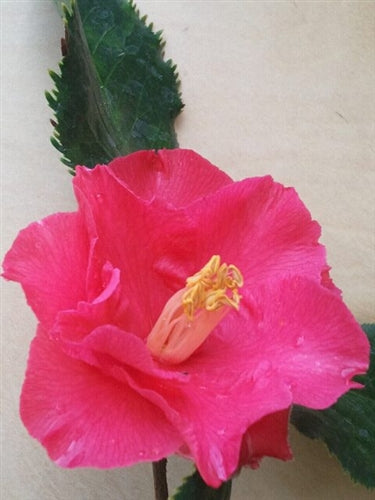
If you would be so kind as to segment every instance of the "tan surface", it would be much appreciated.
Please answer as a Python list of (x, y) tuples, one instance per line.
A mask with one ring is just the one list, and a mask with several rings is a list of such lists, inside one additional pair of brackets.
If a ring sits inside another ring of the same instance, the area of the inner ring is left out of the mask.
[[(166, 2), (141, 0), (137, 4), (158, 29), (163, 29), (167, 40), (167, 54), (178, 64), (186, 108), (177, 123), (180, 145), (195, 149), (238, 179), (249, 176), (270, 173), (280, 182), (295, 186), (315, 218), (321, 222), (335, 281), (344, 292), (345, 300), (360, 322), (375, 321), (374, 302), (375, 264), (374, 253), (374, 98), (375, 78), (374, 29), (375, 7), (374, 2), (237, 2)], [(2, 34), (1, 50), (2, 136), (3, 252), (8, 248), (19, 230), (30, 222), (53, 212), (75, 209), (69, 177), (49, 142), (51, 116), (42, 91), (52, 87), (46, 69), (57, 68), (59, 40), (62, 33), (61, 22), (51, 1), (1, 2)], [(48, 460), (42, 447), (28, 436), (18, 417), (18, 399), (23, 378), (29, 344), (34, 332), (35, 320), (16, 284), (3, 284), (4, 299), (2, 317), (3, 359), (3, 399), (2, 500), (83, 500), (152, 499), (150, 466), (146, 464), (126, 470), (109, 471), (81, 470), (67, 471), (58, 468)], [(362, 487), (354, 485), (320, 443), (311, 442), (291, 430), (291, 440), (296, 460), (287, 464), (267, 459), (258, 471), (245, 470), (235, 482), (233, 500), (260, 499), (369, 499), (375, 497)], [(190, 471), (190, 463), (174, 458), (170, 463), (170, 482), (177, 486), (183, 474)]]

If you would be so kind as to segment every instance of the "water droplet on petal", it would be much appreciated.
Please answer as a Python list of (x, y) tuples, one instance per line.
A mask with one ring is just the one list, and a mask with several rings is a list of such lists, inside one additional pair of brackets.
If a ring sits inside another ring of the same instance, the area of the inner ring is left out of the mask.
[(95, 196), (97, 200), (99, 203), (103, 203), (104, 199), (103, 194), (101, 193), (97, 193)]
[(143, 451), (141, 451), (138, 453), (139, 457), (143, 457), (145, 454), (145, 452)]
[(302, 335), (298, 337), (296, 341), (296, 346), (299, 347), (303, 345), (305, 341), (305, 337)]
[(63, 414), (65, 411), (64, 407), (58, 402), (57, 402), (55, 406), (56, 413), (59, 415)]
[(298, 388), (298, 384), (295, 382), (290, 382), (288, 385), (291, 392), (293, 392), (296, 388), (297, 386)]
[(349, 378), (353, 375), (354, 371), (353, 368), (344, 368), (341, 372), (341, 376), (344, 378)]
[(258, 379), (262, 378), (267, 375), (271, 367), (272, 366), (270, 361), (266, 360), (262, 360), (255, 369), (253, 373), (253, 377), (254, 379)]

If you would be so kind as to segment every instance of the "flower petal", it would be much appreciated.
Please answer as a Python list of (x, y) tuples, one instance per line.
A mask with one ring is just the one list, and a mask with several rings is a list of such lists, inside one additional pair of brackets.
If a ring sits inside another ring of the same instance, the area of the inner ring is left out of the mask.
[(200, 242), (200, 255), (203, 265), (213, 254), (220, 254), (223, 260), (237, 266), (243, 274), (246, 287), (253, 287), (270, 278), (282, 277), (292, 274), (305, 275), (320, 282), (323, 269), (326, 269), (325, 250), (318, 242), (320, 227), (317, 222), (312, 221), (310, 214), (293, 188), (285, 188), (268, 177), (254, 178), (234, 183), (224, 187), (213, 195), (208, 196), (189, 207), (190, 216), (194, 219), (199, 230), (197, 237)]
[(129, 304), (126, 295), (124, 294), (120, 284), (120, 272), (118, 268), (113, 268), (108, 261), (103, 267), (100, 280), (99, 294), (93, 297), (91, 301), (79, 301), (75, 308), (63, 310), (56, 315), (56, 319), (52, 327), (49, 332), (50, 337), (62, 342), (79, 342), (99, 327), (105, 325), (110, 325), (122, 328), (126, 326), (129, 308)]
[(362, 387), (351, 379), (355, 376), (366, 372), (369, 364), (369, 341), (348, 309), (340, 298), (314, 283), (303, 279), (286, 280), (269, 292), (264, 313), (265, 320), (263, 331), (269, 342), (268, 352), (274, 351), (278, 372), (291, 387), (294, 403), (317, 409), (325, 408), (334, 404), (339, 397), (351, 388)]
[[(105, 376), (128, 385), (141, 396), (160, 409), (179, 434), (184, 443), (185, 454), (193, 459), (207, 483), (215, 487), (232, 475), (237, 468), (243, 435), (249, 427), (266, 415), (290, 407), (292, 396), (286, 384), (276, 378), (262, 376), (256, 364), (246, 372), (236, 369), (237, 360), (230, 357), (227, 344), (218, 341), (207, 355), (212, 357), (203, 367), (198, 357), (194, 362), (186, 362), (176, 366), (165, 365), (153, 361), (143, 341), (136, 336), (109, 325), (98, 328), (80, 342), (62, 340), (61, 346), (68, 355), (97, 368)], [(200, 370), (194, 370), (194, 366), (201, 366)], [(252, 366), (251, 359), (247, 363)]]
[(215, 191), (222, 186), (233, 182), (227, 175), (198, 154), (193, 151), (184, 149), (168, 150), (164, 149), (156, 151), (140, 151), (127, 156), (115, 159), (109, 164), (109, 168), (119, 181), (136, 195), (143, 199), (148, 200), (155, 198), (162, 199), (167, 204), (177, 207), (183, 207), (195, 200)]
[(84, 299), (86, 295), (86, 274), (89, 249), (89, 243), (86, 230), (78, 213), (58, 213), (30, 225), (20, 232), (4, 260), (3, 266), (5, 278), (20, 282), (23, 288), (29, 304), (41, 323), (47, 327), (51, 326), (58, 311), (74, 307), (78, 301)]
[(240, 456), (240, 466), (250, 465), (253, 468), (258, 468), (260, 459), (266, 456), (277, 458), (283, 460), (291, 460), (292, 454), (288, 442), (289, 409), (273, 413), (264, 417), (250, 427), (243, 437)]
[(107, 468), (112, 467), (120, 467), (148, 460), (158, 460), (176, 451), (181, 444), (181, 439), (160, 410), (154, 405), (138, 394), (127, 384), (104, 375), (94, 367), (71, 358), (63, 353), (56, 342), (49, 339), (41, 327), (32, 343), (26, 377), (21, 398), (21, 416), (31, 435), (36, 438), (46, 447), (51, 458), (60, 465), (66, 467), (91, 466)]
[[(360, 387), (358, 383), (352, 381), (353, 376), (366, 372), (369, 362), (369, 344), (367, 338), (340, 297), (315, 282), (299, 277), (269, 283), (243, 298), (243, 316), (241, 320), (229, 314), (224, 320), (222, 327), (232, 345), (232, 349), (237, 349), (238, 365), (245, 369), (246, 361), (243, 357), (251, 353), (251, 364), (268, 365), (266, 376), (283, 381), (291, 389), (294, 403), (317, 409), (325, 408), (335, 403), (337, 399), (351, 388)], [(242, 357), (240, 345), (244, 353)], [(207, 340), (214, 342), (214, 338)], [(213, 347), (207, 346), (207, 350)]]
[(242, 438), (248, 428), (264, 416), (289, 407), (292, 399), (291, 392), (287, 386), (275, 378), (264, 378), (254, 379), (253, 373), (240, 373), (222, 365), (219, 377), (215, 369), (211, 377), (209, 365), (205, 376), (186, 371), (189, 364), (181, 363), (178, 373), (184, 374), (187, 378), (185, 383), (177, 380), (147, 376), (140, 376), (128, 370), (129, 384), (138, 392), (161, 408), (169, 420), (179, 432), (184, 441), (182, 454), (193, 459), (206, 483), (216, 488), (231, 476), (238, 467)]
[[(95, 224), (93, 232), (97, 238), (96, 259), (102, 263), (108, 261), (121, 271), (121, 285), (129, 302), (129, 313), (125, 330), (132, 331), (142, 337), (147, 336), (165, 304), (174, 291), (184, 286), (186, 277), (196, 271), (195, 263), (190, 257), (198, 252), (194, 225), (184, 211), (168, 207), (160, 201), (147, 202), (137, 197), (120, 183), (105, 166), (98, 166), (93, 170), (78, 168), (74, 183), (81, 213), (88, 218), (88, 225)], [(114, 214), (123, 214), (115, 218)], [(158, 293), (150, 293), (151, 289)]]

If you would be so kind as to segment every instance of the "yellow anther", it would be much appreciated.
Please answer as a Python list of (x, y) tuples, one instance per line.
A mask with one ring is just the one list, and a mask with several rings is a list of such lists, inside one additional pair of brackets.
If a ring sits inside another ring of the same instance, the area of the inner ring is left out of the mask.
[(208, 311), (215, 311), (225, 305), (232, 307), (238, 310), (241, 297), (238, 292), (238, 288), (243, 287), (243, 278), (241, 273), (235, 265), (220, 264), (220, 255), (214, 255), (206, 265), (198, 272), (186, 280), (186, 290), (182, 297), (182, 301), (184, 312), (189, 320), (193, 320), (195, 313), (198, 309), (205, 309)]

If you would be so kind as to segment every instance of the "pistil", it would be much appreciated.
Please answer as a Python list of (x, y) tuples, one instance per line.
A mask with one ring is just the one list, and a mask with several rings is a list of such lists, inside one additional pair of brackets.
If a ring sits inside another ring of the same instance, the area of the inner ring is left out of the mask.
[(207, 338), (212, 331), (233, 308), (238, 311), (241, 297), (238, 290), (243, 284), (242, 274), (236, 266), (222, 263), (219, 255), (214, 255), (202, 269), (192, 276), (187, 278), (185, 287), (179, 290), (169, 299), (154, 326), (147, 339), (147, 345), (154, 357), (166, 363), (177, 364), (189, 358)]

